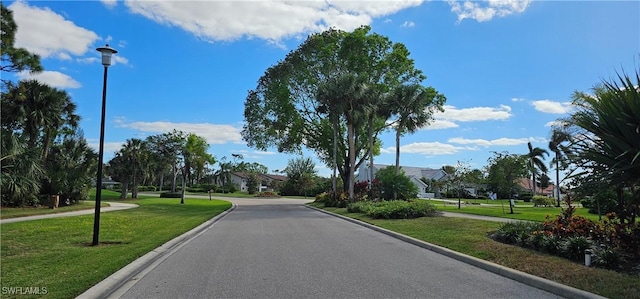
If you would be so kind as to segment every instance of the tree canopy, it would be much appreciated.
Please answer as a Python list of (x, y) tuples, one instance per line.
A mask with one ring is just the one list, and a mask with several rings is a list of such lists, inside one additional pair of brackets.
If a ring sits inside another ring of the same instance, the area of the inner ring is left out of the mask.
[[(493, 152), (493, 156), (489, 158), (487, 167), (488, 171), (487, 183), (489, 188), (493, 191), (497, 193), (500, 198), (511, 198), (516, 187), (515, 179), (526, 177), (528, 172), (528, 156), (526, 155), (509, 154), (508, 152)], [(511, 214), (513, 210), (511, 206)]]
[[(403, 44), (391, 42), (387, 37), (370, 32), (370, 27), (364, 26), (349, 32), (333, 29), (311, 35), (296, 49), (275, 65), (269, 68), (259, 80), (256, 88), (248, 92), (244, 109), (245, 125), (242, 131), (243, 138), (249, 146), (263, 150), (275, 147), (281, 152), (299, 153), (302, 148), (312, 149), (327, 166), (337, 164), (338, 171), (345, 182), (350, 182), (349, 170), (356, 168), (365, 160), (369, 152), (369, 137), (376, 137), (390, 125), (386, 121), (392, 113), (368, 113), (382, 106), (387, 94), (403, 85), (420, 84), (425, 78), (421, 70), (416, 69), (407, 49)], [(343, 101), (339, 100), (338, 87), (350, 82), (352, 87), (359, 86), (366, 88), (358, 99), (352, 94), (341, 93)], [(356, 154), (353, 162), (348, 158), (349, 152)], [(378, 149), (382, 143), (373, 142)], [(352, 133), (352, 139), (347, 138), (348, 132)], [(372, 122), (376, 128), (367, 128)], [(375, 121), (368, 121), (367, 117), (373, 117)], [(347, 130), (348, 123), (354, 126)], [(335, 133), (340, 138), (334, 138)]]

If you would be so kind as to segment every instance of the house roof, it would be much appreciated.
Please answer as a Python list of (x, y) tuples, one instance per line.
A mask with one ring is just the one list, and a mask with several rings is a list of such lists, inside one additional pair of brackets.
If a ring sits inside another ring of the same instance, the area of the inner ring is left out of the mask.
[[(423, 177), (430, 180), (433, 179), (439, 181), (443, 179), (448, 174), (444, 170), (440, 169), (436, 169), (420, 167), (400, 166), (401, 170), (403, 170), (406, 176), (413, 178), (419, 179)], [(374, 169), (378, 170), (389, 166), (391, 165), (378, 164), (374, 164)]]
[[(533, 182), (531, 179), (525, 178), (518, 178), (520, 179), (516, 179), (516, 183), (523, 189), (533, 191)], [(537, 194), (546, 195), (552, 195), (556, 186), (552, 183), (551, 183), (545, 188), (536, 187), (536, 192)]]
[(262, 174), (262, 176), (268, 178), (272, 180), (281, 181), (285, 181), (289, 178), (287, 176), (274, 174)]
[[(258, 177), (262, 180), (266, 179), (271, 180), (284, 181), (288, 179), (288, 177), (287, 176), (272, 174), (257, 174)], [(247, 172), (232, 172), (232, 174), (241, 178), (248, 178), (251, 173)]]

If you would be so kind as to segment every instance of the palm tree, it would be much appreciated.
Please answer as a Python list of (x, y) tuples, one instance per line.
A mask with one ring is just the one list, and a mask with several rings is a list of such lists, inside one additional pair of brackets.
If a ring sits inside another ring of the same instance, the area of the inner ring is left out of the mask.
[(545, 174), (548, 170), (543, 161), (546, 154), (548, 157), (548, 152), (544, 149), (537, 147), (533, 148), (531, 142), (528, 142), (529, 153), (527, 155), (529, 162), (529, 168), (532, 174), (533, 188), (533, 195), (536, 196), (536, 173), (538, 170)]
[(3, 124), (9, 128), (21, 130), (27, 138), (26, 142), (30, 148), (41, 147), (41, 160), (44, 161), (47, 157), (50, 146), (56, 137), (60, 135), (72, 135), (77, 127), (80, 117), (75, 114), (76, 106), (65, 91), (54, 88), (35, 80), (20, 81), (18, 85), (10, 85), (7, 93), (3, 95), (2, 107), (3, 111)]
[(395, 107), (393, 113), (398, 117), (395, 123), (396, 139), (396, 159), (395, 172), (397, 176), (399, 171), (400, 145), (400, 138), (403, 134), (408, 133), (412, 134), (423, 126), (429, 123), (432, 119), (433, 112), (436, 110), (443, 111), (442, 106), (446, 100), (444, 96), (440, 94), (432, 87), (424, 87), (418, 84), (413, 84), (409, 85), (402, 85), (395, 89), (391, 95), (390, 104)]
[(147, 164), (148, 156), (148, 152), (146, 142), (143, 140), (135, 138), (127, 140), (125, 144), (121, 150), (122, 155), (126, 162), (130, 174), (132, 187), (132, 198), (137, 198), (139, 181)]
[(38, 154), (35, 149), (27, 147), (25, 143), (19, 140), (19, 137), (15, 134), (2, 130), (1, 140), (2, 140), (0, 161), (1, 169), (0, 176), (2, 205), (8, 204), (18, 206), (24, 205), (28, 200), (36, 197), (40, 189), (40, 179), (44, 175), (44, 171), (39, 162)]
[(120, 182), (121, 186), (121, 192), (120, 199), (126, 199), (129, 188), (131, 178), (130, 173), (127, 162), (122, 153), (122, 149), (115, 153), (114, 157), (108, 162), (105, 168), (105, 172), (114, 180)]
[(635, 191), (640, 184), (640, 87), (640, 69), (636, 69), (635, 78), (618, 74), (618, 81), (604, 81), (602, 85), (593, 89), (593, 95), (580, 92), (576, 92), (573, 97), (573, 101), (576, 111), (569, 120), (570, 125), (578, 130), (570, 147), (580, 168), (587, 170), (582, 174), (606, 183), (617, 190), (618, 204), (618, 216), (621, 222), (634, 223), (638, 212), (638, 202), (640, 202), (640, 192), (632, 192), (634, 199), (629, 203), (625, 203), (623, 195), (624, 187)]
[(94, 150), (90, 148), (81, 132), (80, 131), (73, 135), (68, 135), (60, 142), (54, 143), (46, 161), (47, 175), (45, 186), (49, 189), (50, 194), (59, 194), (65, 199), (69, 199), (74, 202), (81, 200), (88, 196), (88, 191), (94, 179), (97, 168), (98, 155)]
[(555, 153), (555, 158), (551, 162), (552, 164), (555, 163), (556, 177), (556, 191), (557, 207), (560, 207), (560, 181), (559, 177), (560, 161), (563, 154), (567, 149), (561, 144), (568, 141), (569, 141), (570, 135), (565, 132), (559, 129), (554, 129), (550, 140), (548, 146), (551, 151)]
[[(317, 96), (322, 105), (326, 105), (326, 108), (319, 110), (339, 115), (346, 121), (347, 129), (348, 152), (349, 166), (348, 180), (349, 188), (349, 200), (353, 201), (353, 178), (355, 170), (355, 134), (354, 129), (357, 123), (361, 121), (365, 112), (371, 109), (367, 96), (369, 91), (369, 87), (364, 78), (352, 73), (345, 73), (329, 79), (319, 88)], [(337, 165), (335, 151), (337, 138), (334, 138), (334, 162)], [(336, 118), (334, 115), (334, 137), (337, 132), (335, 125)]]

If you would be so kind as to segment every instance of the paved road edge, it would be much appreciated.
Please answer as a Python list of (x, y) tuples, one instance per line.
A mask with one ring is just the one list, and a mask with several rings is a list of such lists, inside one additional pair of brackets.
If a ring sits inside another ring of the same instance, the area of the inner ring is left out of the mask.
[(118, 298), (128, 290), (142, 277), (148, 273), (163, 261), (174, 253), (183, 246), (209, 229), (217, 222), (234, 210), (238, 206), (232, 202), (232, 207), (185, 233), (165, 243), (135, 260), (76, 297), (78, 299), (109, 298)]
[(409, 243), (441, 254), (480, 268), (511, 279), (549, 292), (566, 298), (585, 299), (601, 299), (605, 297), (582, 290), (565, 285), (543, 278), (509, 268), (490, 262), (464, 254), (433, 244), (429, 243), (389, 230), (355, 219), (344, 216), (311, 206), (305, 205), (308, 208), (328, 214), (342, 219), (371, 229)]

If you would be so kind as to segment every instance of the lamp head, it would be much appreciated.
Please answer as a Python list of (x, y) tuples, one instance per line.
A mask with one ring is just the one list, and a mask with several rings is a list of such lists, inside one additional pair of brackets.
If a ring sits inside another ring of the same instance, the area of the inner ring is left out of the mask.
[(107, 43), (106, 46), (97, 48), (97, 51), (101, 52), (102, 56), (102, 62), (103, 66), (108, 67), (111, 65), (111, 59), (113, 54), (117, 53), (117, 51), (109, 46)]

